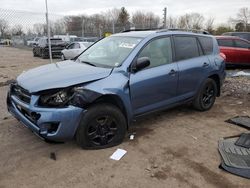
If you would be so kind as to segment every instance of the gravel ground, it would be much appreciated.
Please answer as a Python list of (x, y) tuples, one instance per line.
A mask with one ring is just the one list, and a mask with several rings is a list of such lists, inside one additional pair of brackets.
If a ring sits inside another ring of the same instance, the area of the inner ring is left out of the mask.
[[(102, 150), (81, 150), (74, 141), (61, 144), (50, 144), (43, 141), (38, 138), (7, 113), (5, 102), (7, 90), (6, 82), (14, 78), (23, 71), (36, 66), (48, 63), (48, 60), (33, 58), (30, 51), (21, 50), (10, 48), (0, 48), (0, 89), (0, 183), (0, 187), (102, 187), (189, 187), (224, 187), (250, 187), (249, 180), (232, 175), (223, 171), (218, 168), (221, 160), (217, 148), (219, 138), (246, 132), (245, 129), (223, 122), (229, 118), (239, 115), (250, 115), (250, 80), (246, 78), (227, 78), (223, 88), (222, 96), (218, 98), (213, 108), (207, 112), (198, 112), (186, 105), (173, 109), (152, 114), (139, 119), (128, 132), (136, 132), (134, 140), (129, 140), (127, 136), (125, 140), (120, 146)], [(113, 161), (108, 158), (118, 147), (129, 151), (120, 161)], [(50, 159), (50, 152), (55, 152), (57, 160)]]

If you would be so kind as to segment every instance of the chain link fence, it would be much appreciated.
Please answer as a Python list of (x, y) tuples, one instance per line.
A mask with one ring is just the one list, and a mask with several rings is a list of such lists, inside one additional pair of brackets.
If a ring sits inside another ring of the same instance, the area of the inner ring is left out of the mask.
[[(61, 38), (64, 42), (69, 43), (76, 40), (85, 41), (92, 41), (92, 42), (104, 37), (104, 36), (114, 32), (119, 32), (125, 29), (130, 29), (130, 24), (125, 25), (125, 27), (118, 24), (114, 22), (111, 18), (107, 17), (107, 15), (103, 16), (99, 14), (89, 16), (83, 15), (74, 16), (68, 15), (61, 15), (50, 13), (49, 18), (50, 36), (53, 38)], [(0, 9), (0, 45), (7, 45), (15, 47), (22, 48), (32, 49), (38, 42), (41, 37), (48, 37), (47, 29), (48, 25), (46, 23), (46, 14), (42, 13), (23, 11)]]

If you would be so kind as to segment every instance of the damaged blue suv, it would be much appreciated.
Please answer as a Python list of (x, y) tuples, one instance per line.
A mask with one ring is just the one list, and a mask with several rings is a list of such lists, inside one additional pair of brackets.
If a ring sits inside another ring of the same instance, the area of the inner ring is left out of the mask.
[(55, 141), (64, 141), (75, 138), (77, 143), (83, 148), (104, 148), (113, 146), (122, 142), (128, 128), (133, 120), (137, 117), (154, 111), (173, 107), (191, 101), (196, 109), (202, 111), (209, 110), (214, 104), (216, 97), (220, 95), (220, 89), (225, 77), (225, 66), (223, 57), (219, 52), (218, 45), (215, 38), (209, 35), (180, 31), (158, 30), (156, 31), (138, 31), (119, 33), (103, 39), (91, 46), (75, 59), (42, 66), (23, 73), (18, 77), (15, 83), (11, 84), (7, 99), (7, 103), (9, 112), (35, 133), (45, 139)]

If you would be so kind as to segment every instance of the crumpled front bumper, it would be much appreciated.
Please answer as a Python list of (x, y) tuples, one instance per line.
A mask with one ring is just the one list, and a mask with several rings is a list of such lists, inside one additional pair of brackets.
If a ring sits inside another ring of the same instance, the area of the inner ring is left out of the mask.
[(54, 141), (66, 141), (72, 139), (74, 136), (82, 116), (85, 112), (85, 110), (81, 108), (73, 106), (69, 106), (64, 108), (45, 108), (37, 107), (37, 103), (39, 96), (31, 95), (30, 105), (22, 101), (17, 97), (8, 93), (7, 102), (8, 111), (17, 119), (39, 136), (46, 139)]

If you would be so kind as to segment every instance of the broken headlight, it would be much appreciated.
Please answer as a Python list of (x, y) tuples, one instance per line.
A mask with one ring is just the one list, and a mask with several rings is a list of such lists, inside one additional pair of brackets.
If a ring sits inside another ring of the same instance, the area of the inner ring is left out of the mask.
[(72, 96), (72, 92), (69, 90), (62, 90), (53, 94), (49, 94), (41, 95), (40, 99), (39, 100), (39, 105), (43, 106), (54, 107), (63, 107), (67, 105)]
[(74, 87), (70, 88), (64, 89), (57, 91), (46, 91), (42, 93), (40, 93), (40, 96), (38, 104), (39, 106), (50, 107), (64, 107), (70, 105), (71, 105), (83, 108), (87, 106), (87, 105), (91, 103), (99, 97), (100, 97), (100, 94), (96, 92), (89, 90), (88, 90), (83, 87)]

